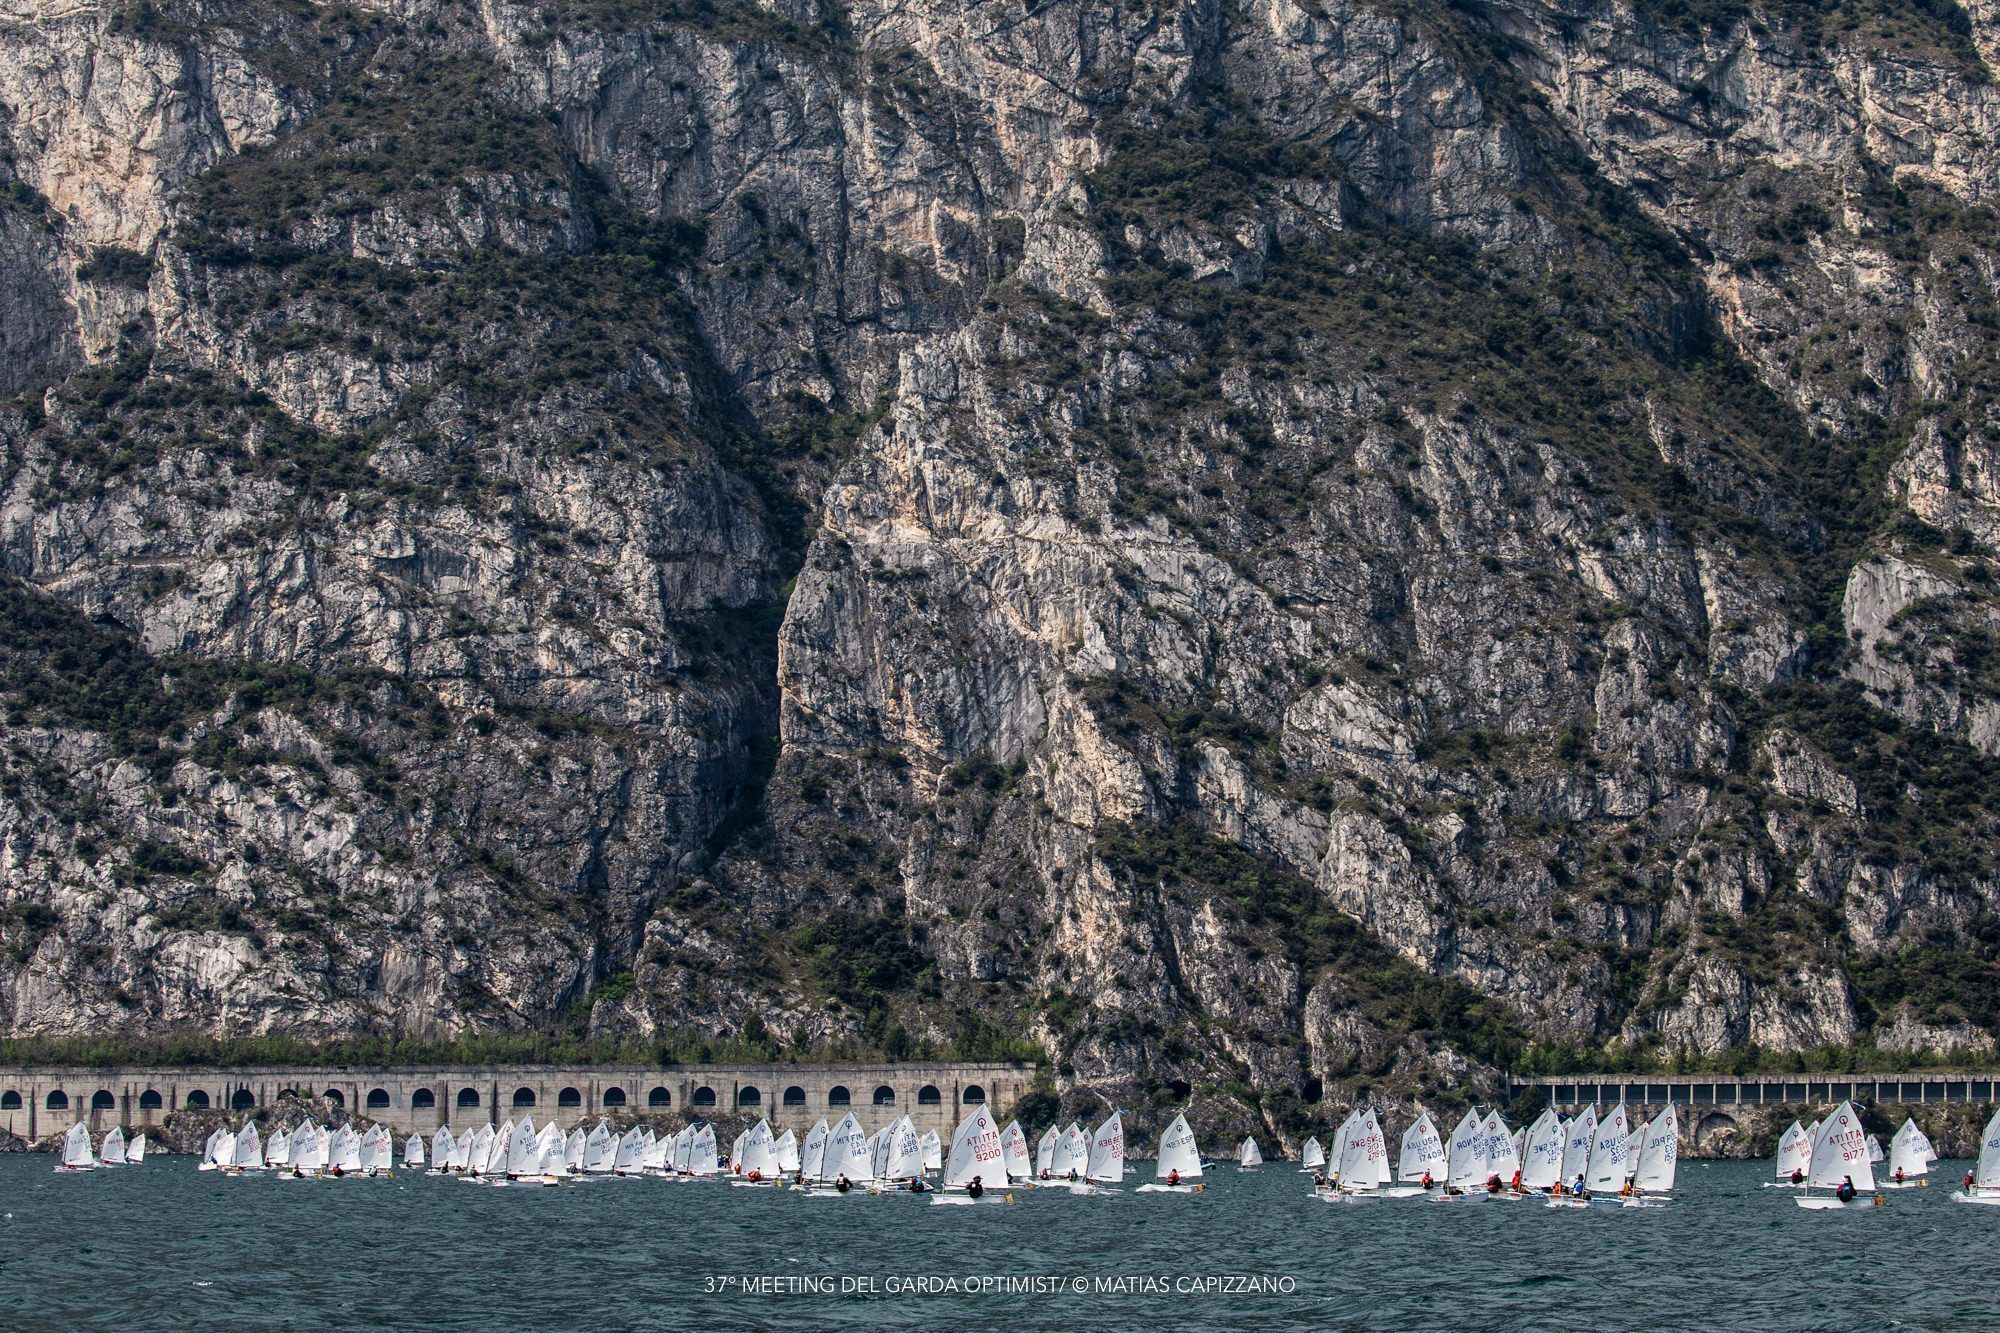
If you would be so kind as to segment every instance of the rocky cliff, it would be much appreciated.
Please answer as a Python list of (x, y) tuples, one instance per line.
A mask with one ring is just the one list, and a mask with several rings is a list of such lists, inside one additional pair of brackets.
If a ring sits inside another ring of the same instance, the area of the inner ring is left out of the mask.
[(2000, 12), (1937, 0), (1638, 0), (1265, 0), (523, 3), (10, 0), (0, 30), (0, 535), (5, 804), (0, 804), (0, 1009), (11, 1034), (588, 1032), (601, 1038), (1048, 1053), (1063, 1086), (1129, 1102), (1206, 1094), (1284, 1125), (1300, 1102), (1379, 1081), (1419, 1095), (1528, 1052), (1989, 1051), (2000, 1009), (1993, 851), (2000, 838), (2000, 247)]

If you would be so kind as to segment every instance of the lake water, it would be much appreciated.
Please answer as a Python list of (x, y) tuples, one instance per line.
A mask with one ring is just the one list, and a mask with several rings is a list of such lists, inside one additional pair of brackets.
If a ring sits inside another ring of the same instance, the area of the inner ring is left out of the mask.
[[(1931, 1188), (1887, 1194), (1887, 1208), (1813, 1213), (1794, 1207), (1790, 1191), (1761, 1189), (1769, 1164), (1683, 1162), (1677, 1202), (1659, 1210), (1551, 1210), (1536, 1204), (1318, 1203), (1295, 1168), (1275, 1163), (1252, 1175), (1223, 1167), (1204, 1194), (1077, 1198), (1060, 1191), (1024, 1191), (1013, 1206), (933, 1207), (919, 1196), (812, 1199), (793, 1193), (645, 1180), (596, 1182), (555, 1190), (494, 1189), (418, 1174), (371, 1181), (298, 1182), (197, 1173), (192, 1157), (158, 1157), (137, 1168), (57, 1177), (47, 1154), (0, 1157), (0, 1322), (6, 1327), (669, 1327), (963, 1327), (1502, 1328), (1989, 1328), (2000, 1326), (2000, 1209), (1954, 1206), (1947, 1197), (1965, 1166), (1944, 1162)], [(1205, 1279), (1250, 1277), (1291, 1288), (1262, 1296), (1202, 1287)], [(1041, 1279), (1043, 1294), (964, 1290), (997, 1277)], [(759, 1279), (833, 1285), (833, 1296), (743, 1288)], [(926, 1280), (961, 1288), (930, 1294), (893, 1288)]]

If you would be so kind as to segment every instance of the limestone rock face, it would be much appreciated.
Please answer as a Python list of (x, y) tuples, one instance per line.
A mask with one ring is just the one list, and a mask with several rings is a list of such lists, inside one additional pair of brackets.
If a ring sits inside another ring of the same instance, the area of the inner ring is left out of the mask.
[(1977, 1047), (2000, 1016), (1986, 1007), (2000, 771), (2000, 451), (1995, 20), (1982, 6), (1822, 30), (1775, 6), (1714, 29), (1640, 5), (1534, 0), (1463, 6), (1205, 0), (1182, 6), (728, 3), (663, 16), (617, 4), (285, 8), (260, 1), (16, 4), (0, 38), (0, 542), (6, 798), (0, 813), (0, 1011), (9, 1032), (421, 1033), (566, 1030), (687, 1050), (700, 1041), (1046, 1055), (1073, 1106), (1235, 1105), (1284, 1137), (1322, 1096), (1442, 1096), (1527, 1048)]

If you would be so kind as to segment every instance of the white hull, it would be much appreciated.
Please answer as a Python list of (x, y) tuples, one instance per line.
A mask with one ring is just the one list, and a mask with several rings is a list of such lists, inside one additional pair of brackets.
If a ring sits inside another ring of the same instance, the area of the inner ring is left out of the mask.
[(1181, 1194), (1190, 1194), (1202, 1192), (1203, 1186), (1191, 1184), (1169, 1184), (1157, 1182), (1138, 1186), (1134, 1192), (1138, 1193), (1151, 1192), (1161, 1192)]
[(1800, 1208), (1811, 1210), (1828, 1210), (1868, 1208), (1876, 1206), (1872, 1199), (1859, 1197), (1845, 1202), (1829, 1196), (1806, 1196), (1793, 1200)]
[(987, 1191), (977, 1199), (961, 1194), (933, 1194), (930, 1199), (931, 1206), (971, 1206), (985, 1204), (1004, 1204), (1012, 1201), (1008, 1195), (995, 1191)]
[(1589, 1201), (1569, 1196), (1551, 1196), (1547, 1201), (1545, 1206), (1551, 1208), (1589, 1208)]
[(742, 1180), (733, 1180), (729, 1182), (733, 1188), (760, 1188), (764, 1189), (779, 1188), (782, 1183), (776, 1180), (762, 1180), (758, 1181)]
[(1929, 1182), (1922, 1178), (1912, 1178), (1899, 1182), (1888, 1180), (1877, 1181), (1877, 1188), (1881, 1190), (1901, 1190), (1927, 1187)]
[(1804, 1187), (1802, 1182), (1796, 1183), (1789, 1181), (1772, 1181), (1763, 1183), (1763, 1188), (1799, 1189)]
[(1621, 1199), (1622, 1206), (1629, 1208), (1653, 1208), (1666, 1206), (1671, 1202), (1670, 1198), (1663, 1196), (1638, 1196)]
[(1487, 1202), (1487, 1195), (1483, 1191), (1476, 1193), (1468, 1193), (1456, 1194), (1440, 1193), (1432, 1197), (1433, 1201), (1442, 1204), (1478, 1204)]
[(1375, 1196), (1384, 1199), (1397, 1199), (1417, 1197), (1428, 1193), (1421, 1185), (1396, 1185), (1380, 1187), (1374, 1192)]
[(1954, 1203), (1977, 1205), (2000, 1205), (2000, 1191), (1990, 1193), (1982, 1192), (1969, 1193), (1962, 1189), (1952, 1193), (1950, 1197)]

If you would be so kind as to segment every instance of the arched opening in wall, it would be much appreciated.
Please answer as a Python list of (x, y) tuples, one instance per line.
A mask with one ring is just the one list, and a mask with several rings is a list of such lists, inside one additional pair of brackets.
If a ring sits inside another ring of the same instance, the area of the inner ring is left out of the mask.
[(1694, 1126), (1693, 1139), (1696, 1146), (1705, 1150), (1714, 1148), (1720, 1143), (1734, 1138), (1739, 1128), (1737, 1121), (1730, 1115), (1717, 1111), (1702, 1116)]
[(924, 1106), (940, 1105), (942, 1100), (940, 1090), (934, 1085), (926, 1084), (918, 1091), (918, 1105)]
[(829, 1107), (848, 1107), (851, 1103), (851, 1094), (849, 1089), (844, 1086), (837, 1085), (829, 1090), (827, 1099)]
[(381, 1088), (377, 1088), (368, 1092), (366, 1096), (366, 1108), (370, 1110), (387, 1110), (392, 1102), (386, 1090)]
[[(45, 1099), (45, 1108), (51, 1110), (60, 1110), (68, 1108), (69, 1102), (67, 1094), (60, 1090), (52, 1090)], [(205, 1096), (202, 1105), (206, 1105)]]
[(157, 1091), (149, 1088), (141, 1093), (138, 1106), (143, 1111), (163, 1109), (163, 1096)]
[(534, 1091), (524, 1086), (516, 1089), (512, 1097), (512, 1105), (517, 1108), (533, 1108), (536, 1104), (536, 1095)]
[(231, 1110), (240, 1111), (251, 1109), (256, 1106), (256, 1098), (248, 1088), (236, 1090), (231, 1099)]
[(985, 1100), (985, 1093), (982, 1087), (978, 1085), (968, 1085), (961, 1095), (961, 1104), (968, 1105), (983, 1104)]
[(782, 1105), (787, 1108), (798, 1107), (803, 1108), (806, 1102), (806, 1095), (802, 1087), (794, 1085), (785, 1089), (782, 1095)]
[(412, 1093), (411, 1104), (412, 1109), (434, 1109), (436, 1105), (436, 1096), (433, 1090), (426, 1088), (421, 1088)]
[(558, 1108), (577, 1108), (582, 1106), (582, 1099), (580, 1091), (573, 1087), (566, 1087), (560, 1090), (558, 1097)]
[(884, 1084), (876, 1088), (872, 1096), (872, 1104), (878, 1106), (893, 1106), (896, 1102), (896, 1095), (892, 1087)]
[(455, 1099), (457, 1107), (462, 1109), (477, 1108), (481, 1105), (480, 1094), (476, 1089), (469, 1087), (461, 1089)]
[(1323, 1100), (1324, 1092), (1322, 1080), (1315, 1076), (1308, 1076), (1301, 1081), (1300, 1088), (1301, 1099), (1308, 1104), (1315, 1104)]
[(653, 1108), (661, 1108), (670, 1107), (672, 1102), (671, 1092), (665, 1086), (656, 1086), (648, 1093), (648, 1107)]
[(10, 1090), (0, 1094), (0, 1110), (12, 1110), (21, 1109), (23, 1105), (21, 1094), (17, 1091)]
[(745, 1086), (738, 1090), (737, 1099), (737, 1106), (742, 1107), (755, 1107), (761, 1105), (761, 1093), (755, 1086)]
[[(188, 1109), (207, 1109), (210, 1105), (209, 1095), (204, 1091), (197, 1089), (189, 1092), (185, 1104)], [(56, 1104), (51, 1102), (52, 1107)]]
[(603, 1103), (605, 1107), (624, 1107), (627, 1103), (627, 1093), (621, 1088), (615, 1086), (606, 1089), (603, 1095)]
[(108, 1110), (115, 1109), (116, 1102), (114, 1096), (107, 1090), (100, 1090), (93, 1094), (90, 1105), (93, 1111)]
[(331, 1106), (344, 1107), (344, 1095), (337, 1089), (329, 1088), (321, 1095)]
[(711, 1088), (704, 1085), (695, 1089), (692, 1095), (692, 1105), (696, 1107), (712, 1107), (716, 1105), (716, 1092)]

